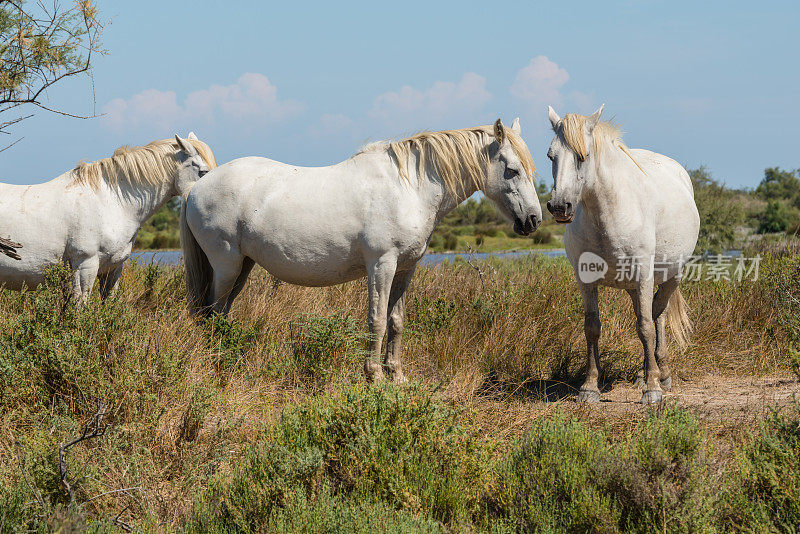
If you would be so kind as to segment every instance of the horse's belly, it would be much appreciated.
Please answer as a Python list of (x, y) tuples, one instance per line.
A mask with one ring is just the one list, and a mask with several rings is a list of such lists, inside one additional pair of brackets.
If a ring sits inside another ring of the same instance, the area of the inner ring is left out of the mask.
[(671, 246), (659, 247), (653, 252), (646, 252), (646, 247), (614, 247), (607, 241), (592, 234), (584, 235), (568, 227), (565, 237), (565, 250), (578, 280), (584, 283), (624, 289), (635, 289), (641, 280), (652, 278), (656, 286), (678, 275), (684, 263), (689, 260), (688, 254)]
[(364, 259), (352, 250), (333, 249), (322, 251), (303, 249), (284, 250), (276, 246), (265, 245), (257, 252), (247, 254), (272, 275), (286, 282), (298, 285), (315, 287), (333, 285), (350, 281), (367, 276)]
[[(19, 290), (26, 286), (32, 288), (44, 282), (43, 266), (37, 262), (33, 262), (22, 260), (16, 260), (0, 254), (0, 285), (6, 289)], [(21, 254), (24, 254), (24, 248), (17, 251)]]

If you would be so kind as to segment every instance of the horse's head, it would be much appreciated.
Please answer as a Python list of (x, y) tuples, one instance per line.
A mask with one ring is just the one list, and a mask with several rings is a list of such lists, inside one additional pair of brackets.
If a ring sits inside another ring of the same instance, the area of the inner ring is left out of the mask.
[(572, 221), (584, 187), (591, 186), (596, 174), (594, 142), (593, 133), (603, 111), (602, 107), (588, 117), (579, 115), (569, 114), (562, 118), (549, 106), (549, 119), (555, 134), (550, 146), (547, 156), (551, 160), (554, 183), (550, 199), (546, 206), (558, 223), (568, 223)]
[[(195, 148), (192, 143), (180, 137), (176, 134), (175, 139), (179, 148), (178, 157), (180, 164), (175, 184), (175, 193), (185, 198), (189, 193), (194, 183), (211, 170), (208, 164), (201, 154)], [(187, 139), (192, 140), (198, 140), (191, 131)]]
[[(499, 118), (494, 125), (494, 140), (488, 148), (489, 166), (483, 191), (498, 207), (503, 215), (513, 223), (514, 232), (521, 235), (530, 235), (542, 221), (541, 207), (535, 188), (532, 163), (525, 164), (522, 159), (528, 150), (520, 136), (519, 119), (515, 119), (509, 132), (503, 125)], [(529, 152), (527, 160), (530, 162)]]

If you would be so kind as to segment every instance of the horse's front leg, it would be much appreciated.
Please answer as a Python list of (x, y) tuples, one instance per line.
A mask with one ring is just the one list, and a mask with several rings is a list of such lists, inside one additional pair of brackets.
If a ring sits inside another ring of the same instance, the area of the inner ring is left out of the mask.
[(386, 352), (384, 363), (390, 379), (399, 384), (408, 382), (402, 370), (401, 357), (402, 348), (401, 343), (404, 324), (405, 304), (406, 291), (413, 276), (414, 269), (397, 273), (394, 278), (390, 294), (388, 308), (388, 328)]
[(381, 365), (383, 340), (386, 330), (389, 299), (397, 264), (395, 256), (385, 255), (367, 264), (368, 278), (368, 287), (369, 299), (368, 318), (370, 338), (369, 343), (369, 352), (365, 358), (364, 371), (367, 380), (371, 382), (378, 382), (384, 379), (383, 365)]
[(638, 287), (630, 292), (637, 320), (637, 332), (644, 349), (644, 377), (645, 381), (643, 395), (640, 402), (644, 404), (659, 403), (662, 399), (663, 395), (660, 383), (660, 371), (655, 356), (656, 327), (653, 318), (653, 282), (652, 278), (640, 280)]
[(581, 387), (577, 398), (578, 402), (596, 403), (600, 401), (600, 392), (598, 384), (599, 374), (599, 341), (601, 330), (601, 323), (599, 315), (598, 290), (596, 285), (579, 284), (584, 306), (584, 325), (587, 348), (587, 375), (584, 383)]
[(84, 259), (76, 265), (70, 264), (75, 271), (73, 277), (73, 287), (72, 291), (73, 297), (78, 305), (83, 305), (87, 303), (90, 297), (92, 288), (97, 277), (99, 266), (99, 258), (96, 256)]

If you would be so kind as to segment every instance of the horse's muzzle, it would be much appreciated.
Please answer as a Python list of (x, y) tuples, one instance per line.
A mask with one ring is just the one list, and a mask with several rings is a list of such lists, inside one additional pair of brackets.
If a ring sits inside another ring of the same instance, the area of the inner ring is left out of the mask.
[(538, 217), (534, 215), (530, 215), (527, 219), (523, 220), (519, 218), (515, 219), (513, 227), (514, 231), (519, 235), (527, 236), (534, 232), (541, 222)]
[(565, 224), (571, 222), (574, 217), (574, 213), (572, 203), (568, 202), (561, 204), (554, 204), (549, 200), (546, 205), (548, 210), (553, 216), (554, 220), (558, 223)]

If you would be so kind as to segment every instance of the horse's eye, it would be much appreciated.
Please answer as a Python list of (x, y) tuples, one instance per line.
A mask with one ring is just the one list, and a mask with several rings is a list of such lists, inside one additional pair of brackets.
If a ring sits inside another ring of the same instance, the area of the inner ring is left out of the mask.
[(506, 166), (505, 172), (504, 174), (506, 179), (511, 179), (519, 175), (519, 171), (515, 169), (507, 167)]

